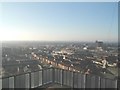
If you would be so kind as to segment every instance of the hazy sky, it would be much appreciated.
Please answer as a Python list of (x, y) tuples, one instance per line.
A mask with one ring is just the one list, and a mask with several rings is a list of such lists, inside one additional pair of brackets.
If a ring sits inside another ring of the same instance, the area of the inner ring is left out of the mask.
[(97, 40), (110, 41), (117, 41), (118, 37), (118, 6), (117, 2), (106, 3), (104, 2), (96, 2), (98, 3), (92, 2), (87, 2), (85, 3), (81, 2), (75, 3), (66, 2), (61, 3), (59, 2), (41, 3), (43, 2), (35, 3), (31, 2), (24, 3), (26, 2), (20, 3), (15, 3), (10, 2), (12, 3), (2, 3), (2, 19), (1, 36), (2, 40), (31, 40), (60, 41), (93, 41)]

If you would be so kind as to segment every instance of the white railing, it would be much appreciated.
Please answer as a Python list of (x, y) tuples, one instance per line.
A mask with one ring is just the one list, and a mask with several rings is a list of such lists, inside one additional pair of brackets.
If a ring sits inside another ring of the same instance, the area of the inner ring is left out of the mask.
[(118, 80), (114, 80), (110, 79), (102, 78), (98, 76), (91, 75), (87, 75), (76, 72), (74, 72), (66, 70), (55, 68), (46, 68), (48, 69), (43, 69), (38, 71), (30, 72), (22, 74), (16, 75), (11, 76), (2, 78), (2, 86), (3, 90), (5, 88), (33, 88), (40, 87), (47, 84), (53, 83), (57, 83), (61, 85), (65, 85), (70, 87), (71, 88), (117, 88), (117, 84)]

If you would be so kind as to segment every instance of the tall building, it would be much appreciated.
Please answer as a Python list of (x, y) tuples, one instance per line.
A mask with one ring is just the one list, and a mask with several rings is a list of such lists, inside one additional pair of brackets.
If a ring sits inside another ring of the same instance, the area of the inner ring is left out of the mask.
[(102, 51), (103, 49), (103, 42), (101, 41), (96, 41), (96, 49)]
[(103, 47), (103, 42), (101, 41), (96, 41), (96, 47)]

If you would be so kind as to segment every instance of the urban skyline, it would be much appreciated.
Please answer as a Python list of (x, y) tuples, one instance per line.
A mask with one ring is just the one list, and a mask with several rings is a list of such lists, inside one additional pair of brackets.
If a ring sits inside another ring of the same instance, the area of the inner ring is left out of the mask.
[(0, 79), (0, 89), (9, 88), (15, 89), (20, 88), (30, 89), (33, 88), (40, 88), (48, 90), (50, 89), (67, 88), (71, 89), (78, 88), (76, 89), (97, 88), (103, 89), (106, 88), (120, 88), (119, 83), (119, 70), (120, 72), (119, 63), (119, 51), (120, 47), (118, 41), (118, 19), (119, 13), (118, 11), (119, 7), (118, 2), (45, 2), (46, 0), (43, 2), (4, 2), (0, 3), (0, 28), (1, 32), (0, 36), (1, 46), (1, 56)]
[(1, 39), (4, 41), (9, 41), (13, 40), (17, 41), (22, 40), (33, 40), (38, 41), (36, 40), (43, 41), (93, 41), (97, 40), (108, 41), (117, 41), (118, 39), (118, 21), (117, 23), (118, 17), (118, 3), (116, 2), (92, 2), (88, 3), (78, 2), (80, 3), (74, 2), (75, 3), (65, 2), (61, 3), (55, 2), (45, 3), (41, 2), (37, 3), (30, 2), (16, 3), (11, 2), (9, 3), (3, 3), (1, 4), (2, 8), (2, 25), (1, 30), (3, 30), (2, 32)]

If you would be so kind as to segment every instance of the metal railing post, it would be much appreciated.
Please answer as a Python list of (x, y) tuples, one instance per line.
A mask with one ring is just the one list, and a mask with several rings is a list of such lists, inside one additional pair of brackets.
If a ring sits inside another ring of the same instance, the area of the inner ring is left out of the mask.
[(72, 72), (72, 88), (74, 88), (74, 72)]
[(63, 84), (63, 79), (64, 81), (63, 76), (63, 69), (61, 69), (62, 71), (62, 86)]
[(86, 79), (87, 81), (86, 77), (87, 77), (85, 73), (84, 76), (84, 83), (83, 81), (84, 87), (83, 85), (84, 90), (85, 90), (85, 89), (87, 85), (86, 84)]
[(56, 69), (52, 68), (53, 69), (52, 76), (52, 80), (54, 84), (55, 82), (55, 70)]
[(14, 88), (16, 88), (16, 76), (14, 76)]
[[(119, 90), (120, 88), (120, 76), (118, 76), (118, 78), (116, 82), (117, 84), (116, 86)], [(118, 72), (119, 72), (119, 71), (118, 70)]]
[(99, 79), (99, 83), (98, 88), (102, 87), (101, 86), (101, 79), (102, 78), (98, 77)]
[(44, 75), (44, 70), (42, 68), (42, 86), (44, 83), (44, 79), (43, 81)]
[(29, 73), (29, 88), (31, 88), (31, 73)]

